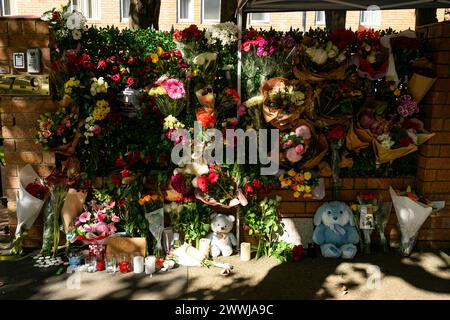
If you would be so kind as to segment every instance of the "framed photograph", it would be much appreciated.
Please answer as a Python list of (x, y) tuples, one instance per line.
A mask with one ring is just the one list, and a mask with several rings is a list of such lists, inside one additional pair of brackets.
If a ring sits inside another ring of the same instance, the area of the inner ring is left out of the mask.
[(375, 228), (374, 218), (373, 213), (371, 206), (367, 206), (361, 205), (360, 207), (359, 205), (360, 221), (360, 229), (368, 229), (370, 230)]
[(14, 53), (13, 54), (13, 65), (15, 69), (24, 69), (25, 67), (25, 53), (21, 52), (17, 53), (18, 52)]

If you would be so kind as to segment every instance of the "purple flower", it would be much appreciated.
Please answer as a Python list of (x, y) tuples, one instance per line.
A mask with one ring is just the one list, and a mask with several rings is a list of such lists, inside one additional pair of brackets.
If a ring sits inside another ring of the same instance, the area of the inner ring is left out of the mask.
[(419, 112), (419, 109), (417, 104), (412, 98), (410, 95), (405, 95), (401, 97), (400, 96), (397, 107), (397, 112), (403, 117), (407, 117), (411, 116), (415, 113)]
[(257, 52), (257, 56), (261, 57), (262, 56), (266, 56), (268, 55), (264, 53), (266, 53), (264, 49), (264, 47), (258, 47)]
[(244, 104), (240, 104), (238, 107), (237, 111), (238, 115), (239, 116), (241, 117), (246, 115), (247, 113), (247, 108)]

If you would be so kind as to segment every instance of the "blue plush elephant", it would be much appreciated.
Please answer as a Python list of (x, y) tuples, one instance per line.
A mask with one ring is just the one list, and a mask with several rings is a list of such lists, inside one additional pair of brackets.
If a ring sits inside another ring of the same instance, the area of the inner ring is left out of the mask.
[(359, 235), (355, 227), (352, 210), (343, 202), (334, 201), (328, 202), (319, 207), (314, 217), (314, 224), (316, 227), (313, 234), (313, 241), (320, 246), (322, 255), (325, 257), (334, 258), (342, 257), (343, 258), (350, 259), (354, 257), (357, 251), (357, 247), (355, 246), (359, 241)]

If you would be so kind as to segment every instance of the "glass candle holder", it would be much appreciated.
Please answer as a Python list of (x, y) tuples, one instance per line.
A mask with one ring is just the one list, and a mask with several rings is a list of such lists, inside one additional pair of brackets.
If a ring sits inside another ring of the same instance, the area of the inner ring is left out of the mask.
[(121, 273), (126, 273), (130, 271), (131, 271), (131, 264), (128, 255), (124, 254), (122, 254), (120, 260), (119, 265), (119, 269)]
[(113, 255), (106, 257), (105, 266), (106, 264), (106, 269), (107, 273), (115, 273), (117, 270), (117, 261), (115, 256)]

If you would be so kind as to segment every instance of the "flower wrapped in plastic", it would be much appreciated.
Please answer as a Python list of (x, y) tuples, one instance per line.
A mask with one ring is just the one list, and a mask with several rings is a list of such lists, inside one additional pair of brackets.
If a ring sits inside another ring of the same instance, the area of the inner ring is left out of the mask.
[(421, 199), (411, 191), (409, 186), (405, 193), (396, 192), (391, 186), (389, 190), (391, 196), (393, 205), (395, 209), (401, 234), (401, 245), (400, 249), (402, 254), (408, 256), (412, 251), (416, 242), (419, 230), (432, 211), (432, 207), (425, 199)]
[(202, 37), (203, 31), (199, 30), (195, 24), (193, 24), (188, 27), (182, 30), (175, 30), (173, 35), (173, 39), (176, 43), (177, 49), (181, 51), (183, 57), (189, 64), (193, 64), (193, 60), (199, 53), (198, 49), (199, 41)]
[(278, 77), (263, 82), (260, 89), (261, 94), (264, 98), (263, 105), (263, 115), (266, 121), (281, 130), (282, 130), (292, 127), (292, 123), (300, 118), (300, 116), (310, 108), (312, 104), (312, 91), (310, 86), (306, 82), (302, 83), (299, 81), (291, 81), (285, 78)]
[(186, 93), (185, 88), (183, 82), (179, 80), (174, 78), (169, 78), (164, 76), (159, 78), (156, 82), (156, 86), (149, 90), (149, 95), (155, 98), (156, 105), (162, 114), (166, 116), (172, 115), (173, 116), (177, 116), (184, 108), (186, 104), (186, 98), (185, 100)]
[(381, 205), (381, 198), (380, 194), (376, 193), (361, 193), (357, 195), (358, 210), (359, 216), (359, 230), (362, 230), (363, 235), (362, 240), (360, 244), (363, 252), (370, 254), (371, 235), (376, 226), (375, 220)]
[(362, 77), (372, 80), (376, 80), (383, 77), (387, 72), (389, 64), (389, 49), (382, 45), (379, 32), (369, 29), (360, 28), (357, 35), (357, 40), (358, 50), (357, 54), (358, 74)]
[(89, 253), (93, 256), (104, 255), (109, 235), (110, 236), (116, 233), (117, 229), (115, 225), (116, 223), (120, 222), (120, 217), (116, 214), (115, 209), (116, 205), (114, 201), (109, 201), (101, 203), (94, 199), (89, 204), (86, 209), (76, 220), (74, 229), (67, 233), (67, 238), (72, 242), (79, 240), (89, 245)]

